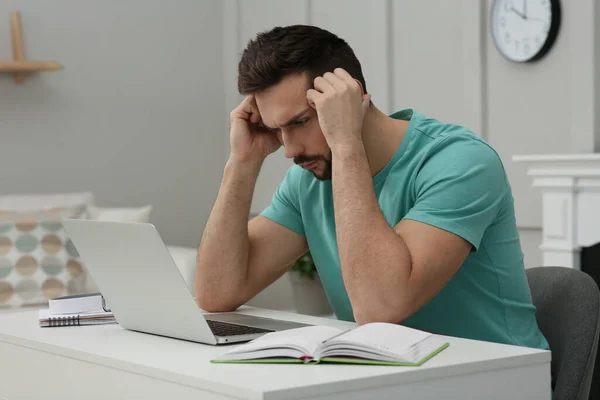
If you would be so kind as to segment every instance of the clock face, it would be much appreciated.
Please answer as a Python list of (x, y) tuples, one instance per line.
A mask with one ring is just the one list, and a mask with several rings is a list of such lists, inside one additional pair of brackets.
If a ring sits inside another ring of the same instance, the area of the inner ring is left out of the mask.
[(492, 36), (496, 46), (503, 56), (512, 61), (519, 62), (531, 61), (539, 58), (547, 52), (553, 43), (557, 33), (560, 16), (558, 0), (494, 0), (491, 12), (491, 24)]

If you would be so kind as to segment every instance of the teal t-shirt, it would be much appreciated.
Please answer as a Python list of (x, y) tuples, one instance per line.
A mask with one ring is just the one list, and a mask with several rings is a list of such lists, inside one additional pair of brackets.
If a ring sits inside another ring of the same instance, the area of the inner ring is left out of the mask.
[[(548, 344), (538, 327), (526, 276), (515, 217), (512, 192), (499, 156), (486, 142), (465, 128), (428, 118), (412, 109), (395, 112), (391, 117), (410, 121), (405, 137), (392, 159), (373, 179), (377, 199), (382, 213), (391, 228), (406, 218), (435, 226), (460, 236), (472, 244), (472, 251), (458, 271), (438, 294), (402, 324), (411, 327), (440, 334), (538, 348), (548, 349)], [(339, 319), (354, 321), (353, 311), (343, 282), (336, 239), (332, 182), (317, 180), (310, 171), (293, 165), (274, 194), (271, 204), (260, 214), (304, 236), (305, 236), (330, 303)]]

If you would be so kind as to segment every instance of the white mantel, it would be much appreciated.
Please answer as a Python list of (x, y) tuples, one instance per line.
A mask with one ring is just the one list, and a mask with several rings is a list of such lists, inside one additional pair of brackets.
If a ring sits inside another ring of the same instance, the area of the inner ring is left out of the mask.
[(541, 246), (543, 265), (550, 266), (562, 266), (580, 269), (580, 250), (582, 246), (589, 246), (600, 241), (600, 154), (567, 154), (565, 155), (521, 155), (513, 157), (513, 161), (525, 164), (528, 168), (528, 175), (533, 178), (533, 187), (540, 188), (542, 195), (542, 227), (543, 233)]

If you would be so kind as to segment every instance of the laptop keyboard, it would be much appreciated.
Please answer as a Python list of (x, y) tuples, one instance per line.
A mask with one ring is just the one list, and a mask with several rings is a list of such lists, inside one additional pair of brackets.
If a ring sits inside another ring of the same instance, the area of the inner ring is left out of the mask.
[(259, 333), (263, 333), (274, 332), (271, 330), (253, 327), (242, 325), (233, 324), (224, 322), (211, 320), (206, 320), (210, 328), (215, 335), (216, 336), (233, 336), (251, 334)]

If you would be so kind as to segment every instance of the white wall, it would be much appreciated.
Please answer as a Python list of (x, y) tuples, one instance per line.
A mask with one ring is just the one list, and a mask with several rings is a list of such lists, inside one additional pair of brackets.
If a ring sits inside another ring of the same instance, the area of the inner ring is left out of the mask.
[(19, 192), (49, 192), (93, 190), (98, 204), (106, 206), (131, 206), (153, 204), (152, 218), (167, 243), (196, 246), (218, 189), (224, 159), (223, 144), (225, 115), (222, 79), (222, 4), (217, 1), (183, 0), (167, 3), (161, 0), (91, 1), (64, 0), (44, 1), (3, 0), (0, 4), (0, 59), (10, 58), (12, 54), (10, 37), (9, 11), (21, 10), (26, 58), (48, 59), (63, 62), (64, 70), (27, 76), (24, 85), (16, 86), (10, 74), (0, 74), (0, 194)]

